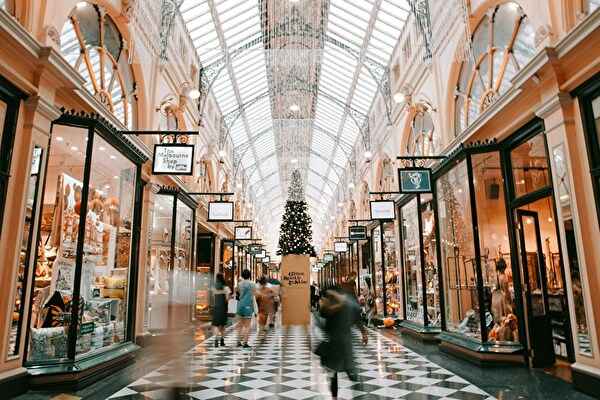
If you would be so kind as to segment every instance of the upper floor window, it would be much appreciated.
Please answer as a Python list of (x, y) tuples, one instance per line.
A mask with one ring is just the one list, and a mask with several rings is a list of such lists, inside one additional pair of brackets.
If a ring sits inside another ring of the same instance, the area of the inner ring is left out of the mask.
[(439, 150), (439, 139), (437, 134), (435, 133), (433, 121), (427, 105), (423, 104), (418, 104), (416, 107), (416, 112), (412, 120), (410, 136), (408, 140), (406, 150), (408, 155), (415, 156), (430, 156), (435, 155)]
[(495, 102), (511, 86), (511, 80), (535, 54), (534, 37), (534, 30), (520, 6), (513, 2), (507, 2), (496, 6), (488, 11), (472, 35), (472, 57), (463, 63), (456, 88), (455, 103), (455, 135), (459, 134), (476, 120), (478, 116)]
[(131, 129), (135, 127), (136, 113), (136, 97), (135, 92), (136, 86), (131, 67), (129, 63), (127, 47), (115, 23), (102, 7), (84, 2), (80, 2), (72, 11), (67, 22), (63, 28), (61, 36), (61, 50), (66, 59), (81, 75), (84, 79), (87, 90), (95, 96), (105, 107), (127, 127)]

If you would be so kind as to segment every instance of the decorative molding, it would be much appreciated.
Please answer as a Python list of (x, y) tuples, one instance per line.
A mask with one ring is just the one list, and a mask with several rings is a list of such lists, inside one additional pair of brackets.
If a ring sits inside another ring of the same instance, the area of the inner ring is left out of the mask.
[(578, 45), (600, 27), (600, 8), (584, 19), (572, 30), (559, 41), (555, 47), (558, 57), (561, 58), (565, 56), (569, 52)]
[(58, 47), (59, 49), (61, 45), (61, 41), (60, 34), (56, 27), (49, 25), (44, 28), (44, 31), (47, 38)]
[(538, 71), (546, 64), (554, 61), (558, 59), (557, 53), (554, 48), (548, 47), (544, 47), (537, 52), (531, 59), (511, 80), (513, 87), (519, 88), (530, 79), (535, 76)]
[(545, 24), (538, 27), (535, 32), (534, 39), (534, 43), (536, 48), (540, 48), (543, 44), (548, 45), (550, 44), (550, 40), (553, 35), (550, 25)]
[(559, 92), (554, 96), (548, 99), (543, 103), (534, 111), (535, 115), (543, 119), (548, 117), (562, 106), (572, 103), (573, 99), (568, 93), (564, 92)]
[(31, 36), (29, 32), (12, 16), (2, 9), (0, 9), (0, 32), (4, 31), (16, 42), (20, 44), (22, 48), (23, 48), (33, 56), (38, 57), (41, 47), (41, 46), (37, 40)]
[(55, 106), (47, 100), (41, 96), (35, 95), (36, 96), (31, 96), (24, 102), (25, 108), (37, 113), (48, 119), (49, 121), (53, 121), (59, 118), (62, 112)]

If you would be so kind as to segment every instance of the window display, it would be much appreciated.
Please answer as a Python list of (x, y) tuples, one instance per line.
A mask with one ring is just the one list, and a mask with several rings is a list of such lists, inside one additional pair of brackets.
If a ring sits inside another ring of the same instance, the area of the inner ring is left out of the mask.
[(385, 278), (386, 282), (385, 288), (386, 294), (385, 298), (386, 302), (386, 315), (391, 317), (398, 318), (402, 318), (402, 296), (401, 279), (397, 264), (396, 239), (396, 229), (395, 222), (387, 222), (382, 224), (383, 227), (384, 253)]
[(193, 210), (178, 197), (176, 192), (161, 191), (154, 198), (154, 207), (152, 229), (152, 244), (150, 261), (148, 295), (148, 319), (147, 324), (150, 331), (162, 331), (170, 328), (174, 319), (180, 322), (190, 321), (191, 316), (190, 305), (193, 304), (193, 284), (191, 271), (193, 226), (194, 216)]
[(25, 215), (18, 263), (17, 279), (17, 283), (14, 295), (14, 302), (9, 335), (8, 356), (11, 357), (18, 355), (18, 344), (22, 335), (22, 331), (25, 300), (25, 294), (31, 262), (32, 255), (35, 247), (32, 242), (34, 233), (34, 219), (35, 215), (34, 211), (37, 202), (39, 187), (39, 177), (42, 155), (42, 150), (39, 146), (34, 146), (32, 156), (32, 163), (30, 169), (26, 195)]
[(383, 261), (382, 252), (381, 229), (379, 225), (371, 231), (373, 255), (373, 265), (372, 282), (376, 305), (376, 310), (379, 315), (383, 315), (383, 310), (384, 306), (383, 299), (383, 280), (382, 269)]
[(473, 178), (473, 183), (479, 230), (479, 238), (485, 307), (486, 323), (490, 320), (487, 334), (489, 342), (519, 342), (519, 337), (516, 313), (515, 293), (511, 265), (511, 256), (506, 217), (505, 199), (500, 157), (499, 152), (472, 154)]
[(437, 257), (437, 242), (435, 228), (435, 219), (433, 209), (433, 197), (431, 193), (414, 197), (401, 208), (402, 223), (403, 267), (405, 278), (405, 305), (406, 312), (405, 319), (423, 326), (441, 327), (441, 320)]
[(118, 149), (108, 141), (109, 131), (90, 131), (87, 126), (77, 126), (53, 124), (42, 203), (40, 229), (32, 289), (28, 363), (86, 356), (124, 342), (128, 339), (129, 288), (135, 240), (133, 231), (136, 197), (138, 190), (138, 169), (142, 159), (131, 154), (131, 159), (120, 150), (126, 144), (120, 143)]
[(460, 333), (465, 336), (481, 340), (481, 332), (477, 284), (477, 276), (473, 238), (473, 224), (471, 211), (470, 188), (467, 170), (467, 162), (463, 160), (439, 178), (436, 183), (437, 188), (440, 240), (442, 267), (444, 279), (445, 313), (447, 330)]

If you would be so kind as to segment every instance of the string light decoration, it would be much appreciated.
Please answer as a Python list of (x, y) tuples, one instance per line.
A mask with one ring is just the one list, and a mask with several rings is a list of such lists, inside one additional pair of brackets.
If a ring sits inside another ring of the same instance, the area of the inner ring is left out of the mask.
[(285, 210), (280, 228), (279, 247), (277, 254), (284, 256), (289, 254), (316, 256), (315, 250), (312, 244), (312, 221), (308, 211), (308, 206), (305, 200), (304, 193), (304, 188), (302, 182), (301, 172), (297, 169), (292, 172), (288, 192), (288, 199), (285, 206)]

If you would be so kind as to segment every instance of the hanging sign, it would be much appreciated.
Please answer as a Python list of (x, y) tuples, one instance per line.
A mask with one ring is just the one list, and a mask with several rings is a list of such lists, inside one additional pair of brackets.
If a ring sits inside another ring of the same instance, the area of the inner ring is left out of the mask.
[(371, 201), (370, 204), (371, 220), (393, 220), (396, 218), (394, 201), (390, 200), (380, 200), (376, 201)]
[(432, 187), (431, 170), (427, 168), (402, 168), (398, 170), (399, 175), (400, 189), (400, 193), (432, 193)]
[(233, 222), (234, 206), (234, 202), (218, 201), (213, 202), (209, 202), (208, 207), (208, 222)]
[(270, 258), (271, 257), (267, 256), (262, 258), (262, 262), (266, 264), (270, 263)]
[(265, 251), (264, 249), (259, 252), (255, 254), (255, 258), (258, 259), (264, 259), (266, 256), (266, 249)]
[(262, 246), (260, 245), (250, 245), (248, 250), (249, 254), (254, 255), (260, 254), (262, 251)]
[(154, 146), (153, 167), (153, 175), (160, 175), (169, 174), (172, 175), (193, 175), (194, 153), (195, 145), (179, 144), (174, 143), (172, 144), (157, 144)]
[(337, 253), (344, 253), (348, 251), (348, 246), (347, 242), (335, 242), (334, 245), (334, 251)]
[(334, 254), (330, 253), (326, 253), (325, 255), (324, 253), (323, 259), (325, 263), (332, 262), (334, 261)]
[(348, 228), (349, 232), (349, 240), (353, 241), (366, 240), (367, 238), (367, 230), (365, 226), (351, 226)]
[(235, 226), (234, 238), (237, 240), (251, 240), (252, 238), (252, 227), (248, 226), (237, 226), (236, 228)]

